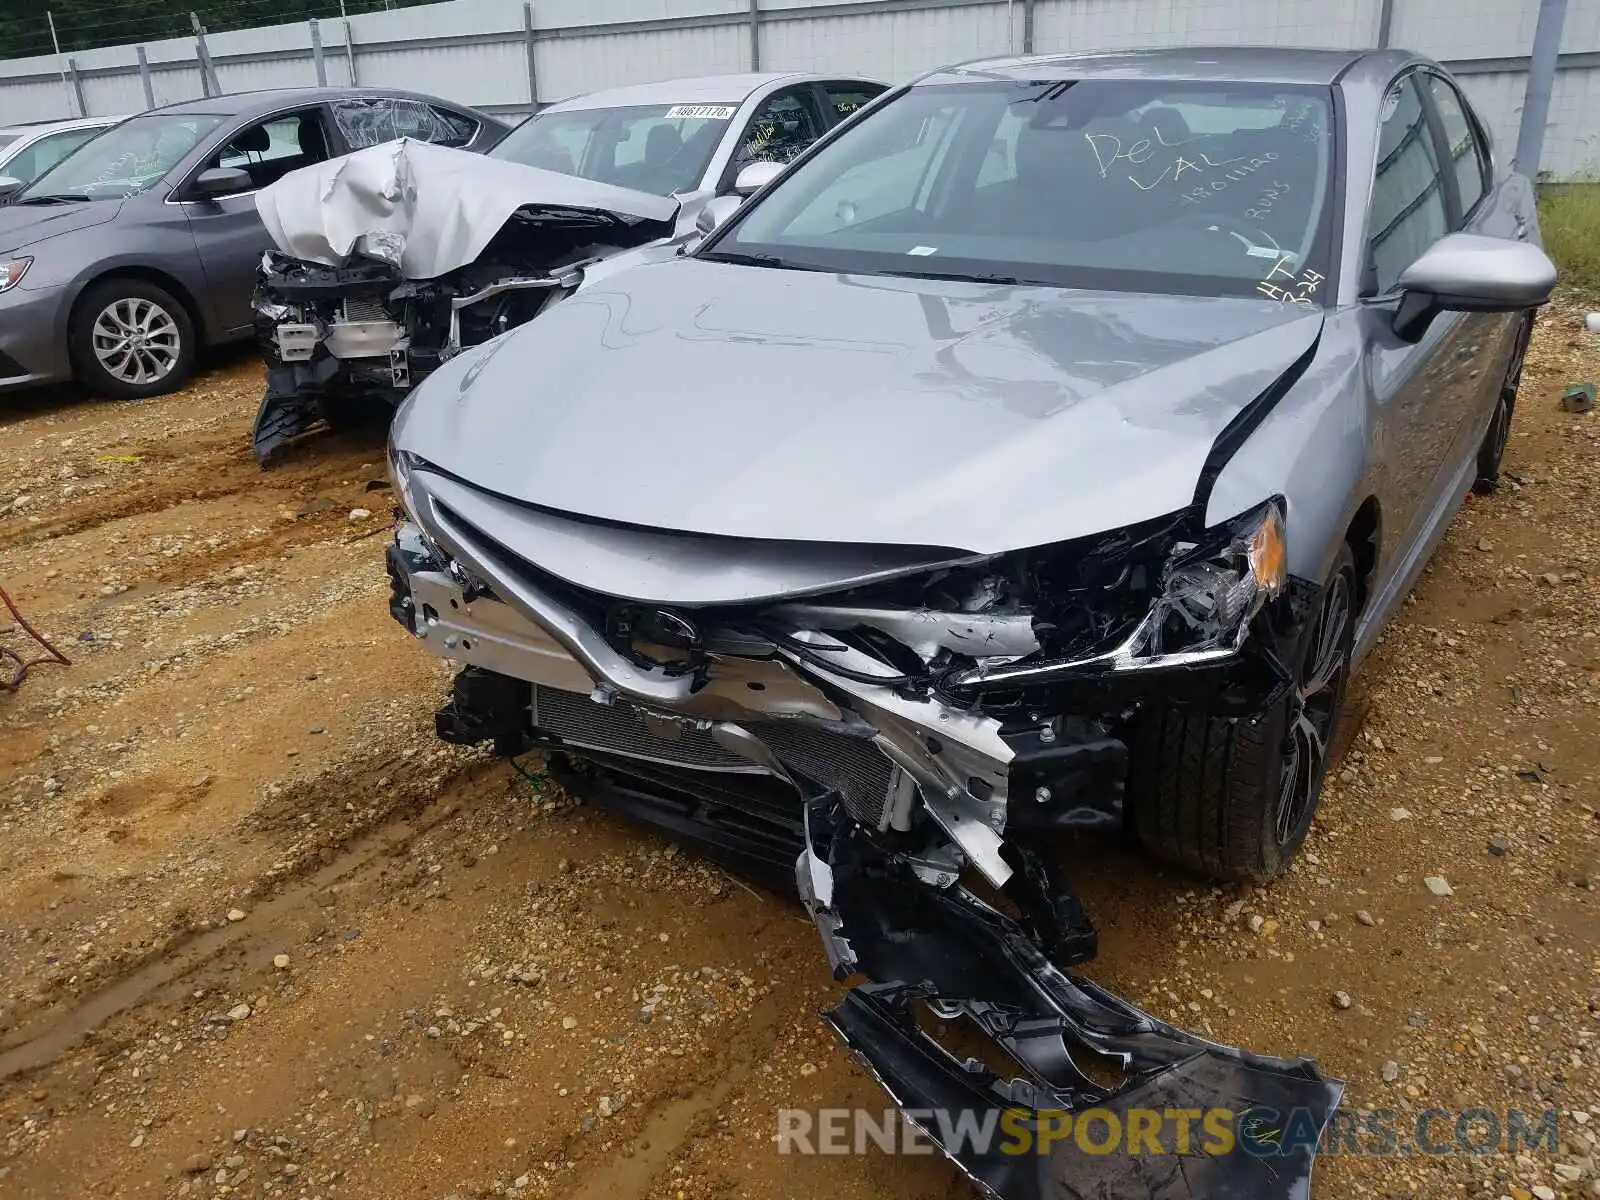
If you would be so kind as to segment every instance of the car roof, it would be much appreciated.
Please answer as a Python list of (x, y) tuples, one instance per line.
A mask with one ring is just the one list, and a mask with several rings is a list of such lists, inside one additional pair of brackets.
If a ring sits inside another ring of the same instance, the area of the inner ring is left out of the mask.
[(540, 111), (567, 110), (670, 104), (742, 103), (753, 93), (768, 85), (789, 81), (799, 82), (812, 79), (859, 78), (846, 73), (828, 76), (789, 72), (756, 72), (680, 78), (611, 88), (575, 96), (545, 107)]
[(247, 118), (266, 115), (287, 108), (349, 98), (389, 98), (418, 100), (428, 103), (445, 103), (454, 108), (472, 110), (453, 101), (444, 101), (440, 98), (395, 88), (359, 86), (355, 87), (319, 87), (266, 89), (184, 101), (154, 109), (148, 112), (172, 115), (206, 115)]
[(103, 116), (0, 125), (0, 134), (18, 135), (31, 138), (53, 133), (88, 128), (97, 128), (111, 125), (126, 119), (127, 114)]
[(1415, 57), (1405, 52), (1254, 46), (1195, 46), (1068, 54), (1052, 54), (977, 60), (943, 68), (919, 79), (918, 83), (947, 82), (984, 76), (1020, 80), (1044, 78), (1103, 79), (1151, 79), (1205, 82), (1249, 82), (1295, 84), (1332, 84), (1363, 58), (1393, 58), (1399, 64)]

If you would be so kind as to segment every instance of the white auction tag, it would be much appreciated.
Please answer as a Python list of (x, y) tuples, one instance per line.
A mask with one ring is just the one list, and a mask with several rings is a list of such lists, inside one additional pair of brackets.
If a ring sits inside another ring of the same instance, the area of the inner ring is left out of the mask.
[(699, 105), (688, 104), (672, 106), (665, 114), (665, 119), (700, 119), (731, 120), (738, 110), (737, 106), (706, 104)]

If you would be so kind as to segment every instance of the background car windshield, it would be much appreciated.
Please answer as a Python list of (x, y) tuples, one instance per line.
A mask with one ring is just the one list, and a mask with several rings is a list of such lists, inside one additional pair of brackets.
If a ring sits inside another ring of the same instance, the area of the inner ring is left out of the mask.
[(915, 87), (826, 145), (703, 252), (708, 258), (737, 254), (774, 255), (782, 265), (879, 274), (1018, 280), (1058, 285), (1197, 294), (1252, 295), (1310, 304), (1327, 269), (1331, 127), (1328, 89), (1178, 82), (1095, 81), (1044, 83), (983, 82)]
[(217, 126), (221, 118), (212, 115), (137, 115), (104, 134), (89, 141), (35, 181), (26, 196), (75, 195), (102, 198), (130, 195), (145, 191), (159, 181)]
[(696, 190), (715, 149), (740, 106), (736, 103), (636, 106), (556, 112), (538, 115), (513, 130), (490, 152), (492, 156), (662, 196)]

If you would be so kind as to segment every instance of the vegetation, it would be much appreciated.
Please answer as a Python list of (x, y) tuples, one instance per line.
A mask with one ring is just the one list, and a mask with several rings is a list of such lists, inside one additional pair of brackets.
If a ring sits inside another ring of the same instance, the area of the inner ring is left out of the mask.
[[(0, 0), (0, 60), (53, 53), (47, 11), (53, 15), (63, 52), (69, 53), (94, 47), (151, 41), (191, 34), (190, 12), (194, 12), (210, 32), (339, 16), (341, 0), (114, 0)], [(344, 0), (343, 9), (352, 14), (406, 6), (423, 0)]]
[(1546, 249), (1557, 264), (1564, 284), (1600, 293), (1600, 182), (1545, 184), (1541, 189), (1539, 205), (1540, 227)]

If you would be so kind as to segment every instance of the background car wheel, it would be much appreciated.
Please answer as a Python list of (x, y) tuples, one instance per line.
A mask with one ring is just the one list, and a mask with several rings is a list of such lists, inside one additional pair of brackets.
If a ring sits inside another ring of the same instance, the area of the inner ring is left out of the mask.
[(1531, 336), (1534, 318), (1530, 314), (1523, 319), (1497, 400), (1493, 416), (1478, 454), (1477, 473), (1472, 489), (1476, 495), (1492, 494), (1498, 487), (1501, 463), (1509, 435), (1526, 352)]
[(141, 398), (165, 394), (182, 385), (192, 371), (196, 353), (196, 335), (186, 308), (165, 290), (141, 279), (112, 279), (94, 285), (78, 300), (68, 337), (78, 380), (96, 394), (117, 398)]
[(1219, 880), (1263, 882), (1282, 872), (1298, 850), (1309, 829), (1320, 795), (1349, 671), (1355, 627), (1357, 590), (1354, 560), (1348, 544), (1343, 546), (1321, 596), (1316, 616), (1308, 625), (1294, 657), (1295, 683), (1283, 700), (1256, 721), (1218, 718), (1174, 705), (1148, 713), (1130, 740), (1131, 763), (1126, 802), (1130, 827), (1142, 845), (1165, 861)]

